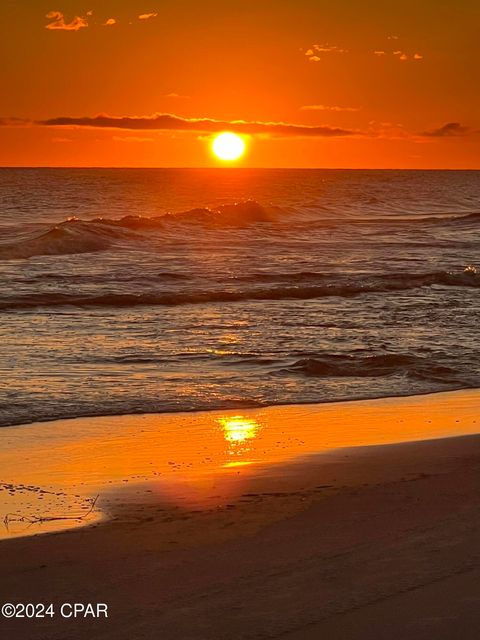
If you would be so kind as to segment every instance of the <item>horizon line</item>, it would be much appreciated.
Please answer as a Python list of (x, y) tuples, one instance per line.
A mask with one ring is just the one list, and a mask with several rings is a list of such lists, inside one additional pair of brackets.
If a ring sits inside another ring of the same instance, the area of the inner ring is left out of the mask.
[(127, 165), (123, 166), (97, 165), (0, 165), (0, 170), (5, 169), (60, 169), (71, 170), (76, 169), (80, 170), (91, 169), (130, 170), (225, 170), (229, 171), (236, 170), (258, 170), (273, 171), (271, 170), (300, 171), (381, 171), (480, 171), (480, 167), (368, 167), (273, 167), (266, 167), (262, 166), (258, 167), (232, 166), (165, 166), (131, 166)]

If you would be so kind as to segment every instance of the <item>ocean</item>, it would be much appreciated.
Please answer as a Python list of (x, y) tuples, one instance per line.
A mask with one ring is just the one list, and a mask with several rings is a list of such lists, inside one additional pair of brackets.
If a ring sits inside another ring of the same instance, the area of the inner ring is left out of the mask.
[(187, 169), (0, 169), (0, 332), (0, 426), (80, 416), (238, 408), (294, 403), (307, 403), (414, 394), (480, 386), (479, 287), (480, 173), (472, 171), (402, 171)]

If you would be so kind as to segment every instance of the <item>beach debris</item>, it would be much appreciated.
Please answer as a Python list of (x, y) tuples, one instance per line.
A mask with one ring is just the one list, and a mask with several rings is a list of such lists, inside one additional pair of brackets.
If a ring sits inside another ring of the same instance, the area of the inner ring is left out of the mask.
[(22, 522), (31, 525), (55, 521), (66, 520), (81, 521), (86, 519), (94, 510), (99, 497), (99, 494), (93, 498), (86, 498), (86, 506), (89, 510), (82, 514), (70, 515), (41, 516), (33, 515), (26, 515), (10, 513), (6, 514), (3, 521), (7, 531), (9, 528), (10, 524), (17, 522)]

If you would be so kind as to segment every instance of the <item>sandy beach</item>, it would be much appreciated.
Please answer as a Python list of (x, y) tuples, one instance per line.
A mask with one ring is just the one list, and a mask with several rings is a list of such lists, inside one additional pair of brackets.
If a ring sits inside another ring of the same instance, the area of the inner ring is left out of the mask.
[(100, 494), (98, 509), (84, 520), (15, 525), (0, 542), (1, 602), (46, 603), (107, 603), (108, 619), (66, 619), (57, 614), (53, 618), (0, 620), (1, 634), (13, 639), (162, 638), (174, 640), (236, 638), (442, 638), (477, 638), (480, 626), (479, 553), (480, 438), (475, 433), (480, 394), (474, 391), (336, 404), (282, 407), (234, 412), (86, 419), (28, 426), (43, 431), (43, 438), (26, 439), (24, 427), (2, 428), (1, 481), (10, 487), (0, 492), (3, 513), (12, 499), (23, 514), (52, 513), (63, 504), (63, 515), (75, 514), (96, 491)]

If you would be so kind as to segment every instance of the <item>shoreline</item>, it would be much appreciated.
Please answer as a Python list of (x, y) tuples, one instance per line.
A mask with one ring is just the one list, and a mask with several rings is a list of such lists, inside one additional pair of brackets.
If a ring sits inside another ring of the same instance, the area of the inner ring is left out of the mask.
[(0, 519), (4, 525), (0, 530), (0, 540), (64, 531), (107, 522), (141, 504), (146, 508), (150, 505), (169, 513), (186, 508), (200, 513), (228, 502), (233, 509), (248, 488), (257, 484), (291, 482), (288, 468), (302, 469), (298, 476), (303, 478), (313, 459), (320, 458), (326, 461), (347, 455), (359, 455), (363, 448), (478, 434), (480, 426), (475, 410), (480, 404), (480, 390), (463, 390), (432, 394), (327, 403), (273, 406), (239, 410), (110, 416), (61, 420), (0, 429)]
[[(480, 403), (480, 389), (425, 395), (325, 403), (275, 406), (241, 410), (211, 411), (79, 418), (31, 424), (27, 430), (18, 425), (0, 429), (0, 519), (6, 523), (0, 530), (0, 540), (62, 531), (96, 524), (114, 517), (119, 503), (123, 501), (155, 503), (165, 510), (188, 508), (203, 511), (223, 502), (235, 503), (246, 488), (265, 476), (276, 481), (285, 474), (285, 468), (299, 464), (307, 470), (310, 459), (327, 454), (335, 457), (350, 449), (473, 434), (479, 431), (475, 409)], [(99, 495), (98, 508), (90, 514), (91, 503)]]
[(207, 409), (191, 409), (152, 411), (130, 411), (123, 413), (97, 413), (68, 416), (61, 416), (42, 418), (36, 418), (26, 422), (11, 422), (4, 424), (0, 424), (0, 430), (5, 428), (29, 426), (33, 424), (48, 424), (61, 421), (91, 419), (113, 417), (164, 415), (191, 414), (197, 414), (218, 412), (247, 411), (274, 408), (281, 408), (339, 404), (363, 402), (379, 400), (390, 400), (428, 396), (439, 394), (476, 391), (480, 391), (480, 387), (468, 387), (461, 386), (448, 389), (443, 389), (414, 393), (409, 393), (394, 395), (386, 395), (345, 398), (330, 400), (307, 401), (263, 404), (249, 404), (233, 407), (223, 406)]
[(251, 410), (177, 415), (137, 416), (59, 421), (50, 429), (43, 423), (24, 429), (17, 427), (0, 430), (0, 467), (3, 481), (16, 474), (18, 490), (0, 491), (0, 501), (7, 496), (32, 509), (88, 507), (84, 501), (102, 486), (99, 519), (82, 522), (83, 526), (0, 540), (0, 602), (52, 603), (57, 612), (65, 602), (106, 603), (109, 619), (10, 619), (0, 618), (0, 631), (13, 640), (60, 640), (153, 638), (160, 632), (163, 640), (240, 640), (245, 637), (305, 640), (327, 637), (331, 640), (382, 640), (407, 637), (417, 640), (475, 639), (480, 623), (480, 608), (476, 606), (480, 573), (480, 509), (480, 437), (477, 420), (480, 391), (465, 391), (429, 396)]

